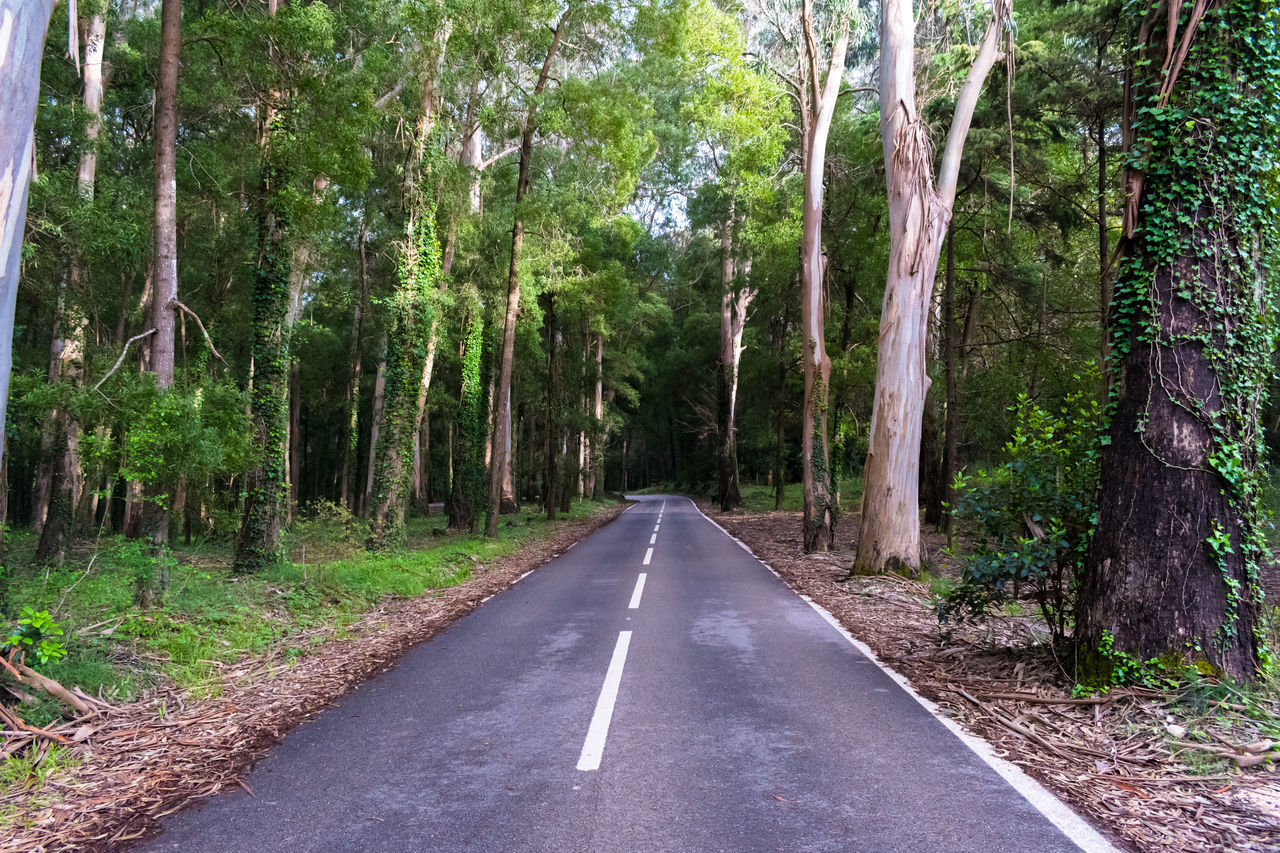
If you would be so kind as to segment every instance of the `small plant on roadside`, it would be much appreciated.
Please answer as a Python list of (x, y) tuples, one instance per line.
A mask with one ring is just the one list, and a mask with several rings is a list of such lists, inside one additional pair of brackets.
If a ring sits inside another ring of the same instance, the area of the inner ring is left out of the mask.
[(58, 639), (63, 635), (62, 627), (52, 618), (48, 611), (36, 611), (30, 607), (24, 607), (17, 624), (0, 647), (0, 652), (11, 660), (17, 658), (30, 667), (37, 670), (65, 656), (66, 650), (64, 643)]
[(1049, 412), (1022, 394), (1013, 408), (1018, 426), (1004, 449), (1004, 463), (969, 475), (957, 474), (955, 518), (977, 524), (978, 546), (965, 567), (960, 581), (936, 608), (940, 622), (980, 621), (1010, 605), (1025, 590), (1032, 594), (1057, 646), (1065, 640), (1074, 599), (1076, 573), (1085, 556), (1095, 516), (1094, 495), (1098, 478), (1100, 408), (1093, 390), (1096, 372), (1090, 372), (1078, 382), (1082, 389), (1069, 396), (1058, 413)]

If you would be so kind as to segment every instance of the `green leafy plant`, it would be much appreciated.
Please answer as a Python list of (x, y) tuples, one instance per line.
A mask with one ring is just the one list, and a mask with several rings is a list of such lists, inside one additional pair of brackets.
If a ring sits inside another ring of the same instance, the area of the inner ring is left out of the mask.
[(0, 651), (12, 660), (16, 656), (35, 670), (66, 656), (65, 644), (57, 639), (63, 635), (62, 627), (54, 620), (48, 611), (36, 611), (30, 607), (24, 607), (15, 627), (0, 647)]
[(1082, 389), (1070, 394), (1056, 415), (1022, 395), (1013, 409), (1017, 424), (1013, 437), (1005, 444), (1003, 464), (968, 475), (957, 473), (955, 518), (976, 523), (979, 542), (956, 587), (948, 592), (936, 609), (941, 622), (980, 621), (1029, 590), (1058, 645), (1065, 639), (1073, 603), (1076, 571), (1084, 559), (1095, 516), (1094, 497), (1098, 476), (1100, 407), (1093, 389), (1096, 372), (1078, 378)]

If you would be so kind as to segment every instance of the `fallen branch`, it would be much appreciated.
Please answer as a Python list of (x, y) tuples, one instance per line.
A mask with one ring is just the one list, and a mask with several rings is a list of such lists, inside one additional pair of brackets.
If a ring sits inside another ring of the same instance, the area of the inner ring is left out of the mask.
[(207, 330), (198, 315), (188, 307), (175, 298), (170, 300), (170, 305), (180, 309), (191, 316), (195, 321), (203, 334), (208, 344), (213, 355), (225, 364), (225, 360), (216, 349)]
[(122, 351), (117, 361), (106, 375), (94, 386), (93, 391), (97, 391), (106, 381), (112, 375), (117, 371), (123, 362), (131, 345), (135, 342), (156, 332), (155, 327), (136, 335), (126, 342)]
[(93, 714), (95, 710), (92, 706), (82, 700), (55, 680), (39, 673), (20, 662), (4, 660), (0, 658), (5, 668), (22, 684), (39, 689), (61, 700), (83, 715)]
[(1069, 698), (1065, 697), (1047, 697), (1028, 694), (1010, 692), (1008, 693), (992, 693), (978, 694), (979, 699), (992, 700), (1008, 700), (1039, 704), (1062, 705), (1096, 705), (1107, 704), (1114, 701), (1116, 697), (1111, 695), (1092, 697)]

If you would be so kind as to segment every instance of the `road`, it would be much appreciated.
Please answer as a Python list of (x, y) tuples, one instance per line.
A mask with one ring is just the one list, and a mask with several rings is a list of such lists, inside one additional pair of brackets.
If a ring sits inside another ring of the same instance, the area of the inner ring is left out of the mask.
[(1084, 823), (1033, 785), (1025, 797), (828, 621), (682, 497), (645, 496), (617, 520), (487, 603), (289, 735), (246, 778), (255, 795), (235, 790), (165, 819), (162, 833), (142, 849), (153, 851), (762, 851), (1057, 851), (1110, 849)]

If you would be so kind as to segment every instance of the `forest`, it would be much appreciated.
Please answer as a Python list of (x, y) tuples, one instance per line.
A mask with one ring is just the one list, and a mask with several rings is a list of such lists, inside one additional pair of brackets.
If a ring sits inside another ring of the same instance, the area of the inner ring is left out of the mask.
[[(944, 631), (1026, 603), (1072, 683), (1088, 689), (1200, 677), (1273, 685), (1275, 564), (1275, 301), (1280, 189), (1280, 9), (1256, 0), (448, 0), (0, 0), (0, 369), (7, 384), (0, 483), (0, 605), (14, 697), (47, 688), (60, 700), (24, 714), (43, 725), (104, 685), (129, 700), (163, 677), (198, 682), (216, 661), (263, 650), (300, 626), (350, 618), (383, 598), (451, 585), (453, 575), (639, 491), (691, 494), (721, 512), (788, 512), (804, 553), (838, 553), (845, 578), (953, 574), (934, 603)], [(248, 593), (285, 598), (298, 623), (253, 627), (234, 602)], [(150, 676), (121, 676), (125, 640), (165, 657)]]

